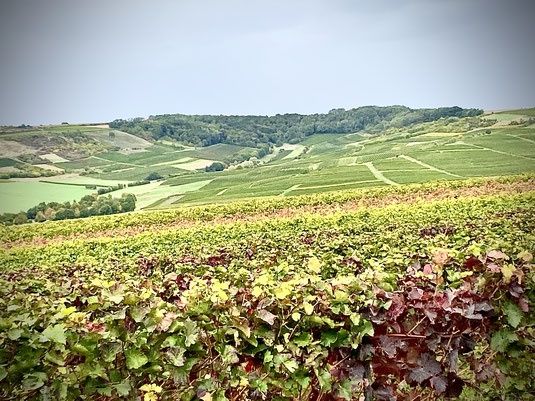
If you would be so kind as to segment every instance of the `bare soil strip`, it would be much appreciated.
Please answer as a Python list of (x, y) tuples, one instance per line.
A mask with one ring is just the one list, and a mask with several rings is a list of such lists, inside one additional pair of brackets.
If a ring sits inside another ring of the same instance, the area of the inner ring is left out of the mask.
[(294, 190), (299, 188), (301, 184), (296, 184), (282, 192), (282, 193), (279, 195), (284, 196), (290, 192)]
[(445, 170), (440, 169), (428, 164), (409, 156), (405, 155), (400, 155), (400, 157), (404, 158), (404, 159), (422, 166), (431, 170), (435, 171), (451, 176), (460, 178), (464, 178), (465, 177), (452, 173), (451, 173)]
[(535, 141), (530, 139), (521, 137), (513, 134), (505, 134), (508, 136), (513, 137), (517, 139), (518, 139), (531, 143), (535, 144)]
[(390, 185), (400, 185), (400, 184), (389, 179), (383, 175), (381, 171), (380, 171), (374, 166), (372, 162), (366, 162), (364, 164), (377, 179), (382, 181)]
[(531, 157), (524, 156), (515, 154), (508, 152), (501, 151), (493, 149), (478, 145), (470, 144), (470, 145), (475, 147), (479, 149), (486, 150), (492, 152), (509, 156), (516, 157), (524, 159), (533, 161), (535, 158)]

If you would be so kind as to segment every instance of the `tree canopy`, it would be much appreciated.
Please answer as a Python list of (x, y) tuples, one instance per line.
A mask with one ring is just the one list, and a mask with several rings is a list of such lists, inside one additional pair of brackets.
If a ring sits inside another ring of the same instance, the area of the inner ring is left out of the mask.
[(0, 223), (7, 225), (16, 225), (34, 221), (41, 222), (48, 220), (62, 220), (100, 215), (104, 215), (134, 211), (136, 199), (135, 195), (126, 193), (119, 198), (112, 198), (111, 195), (105, 196), (99, 196), (95, 194), (85, 196), (78, 201), (60, 203), (56, 202), (51, 202), (47, 203), (43, 202), (31, 208), (26, 212), (22, 212), (17, 214), (9, 213), (0, 214)]
[(418, 123), (427, 122), (449, 117), (466, 117), (479, 115), (484, 111), (477, 109), (465, 109), (458, 107), (446, 107), (434, 109), (413, 109), (403, 106), (380, 107), (376, 106), (366, 106), (348, 110), (342, 109), (334, 109), (324, 114), (279, 114), (272, 116), (202, 115), (167, 114), (151, 116), (147, 119), (137, 118), (127, 120), (119, 119), (110, 123), (110, 127), (149, 139), (171, 138), (183, 143), (196, 146), (207, 146), (219, 143), (235, 144), (252, 147), (257, 147), (267, 144), (295, 143), (313, 134), (350, 133), (366, 130), (376, 132), (393, 127), (403, 127)]

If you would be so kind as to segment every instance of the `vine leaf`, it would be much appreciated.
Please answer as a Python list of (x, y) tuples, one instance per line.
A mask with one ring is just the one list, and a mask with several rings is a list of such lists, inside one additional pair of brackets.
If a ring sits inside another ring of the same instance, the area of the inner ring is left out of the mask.
[(304, 310), (307, 315), (311, 315), (313, 313), (314, 309), (313, 305), (307, 302), (304, 302), (303, 305)]
[(27, 391), (35, 390), (43, 386), (45, 381), (47, 380), (47, 376), (45, 373), (41, 372), (36, 372), (31, 374), (25, 375), (24, 379), (22, 382), (22, 388)]
[(141, 367), (147, 363), (148, 362), (148, 358), (140, 351), (136, 349), (132, 349), (125, 352), (126, 356), (126, 364), (129, 369), (137, 369)]
[(444, 376), (440, 375), (441, 376), (437, 376), (431, 377), (430, 382), (431, 385), (439, 395), (445, 392), (448, 384), (447, 380)]
[(426, 353), (421, 356), (420, 362), (420, 366), (412, 370), (409, 375), (409, 379), (419, 384), (432, 377), (438, 374), (442, 371), (441, 366), (430, 354)]
[(131, 384), (129, 379), (125, 379), (125, 380), (119, 383), (114, 385), (115, 388), (119, 396), (128, 396), (131, 390)]
[(314, 273), (319, 274), (321, 270), (321, 263), (317, 257), (313, 257), (309, 259), (308, 264), (307, 266), (310, 271)]
[(505, 352), (509, 344), (518, 340), (518, 336), (515, 333), (504, 330), (500, 330), (493, 334), (490, 345), (493, 350), (499, 352)]
[(505, 314), (507, 318), (508, 323), (514, 328), (517, 328), (521, 321), (522, 317), (522, 312), (520, 308), (515, 304), (511, 302), (507, 302), (503, 307), (503, 311)]
[(65, 345), (66, 343), (65, 328), (63, 324), (59, 324), (52, 326), (48, 326), (42, 333), (41, 342), (51, 341), (56, 343)]
[(261, 309), (257, 311), (257, 315), (260, 319), (264, 321), (270, 325), (273, 325), (276, 317), (277, 316), (268, 311), (264, 309)]
[(504, 282), (506, 283), (510, 283), (516, 269), (514, 265), (510, 264), (508, 264), (501, 267), (500, 270), (503, 276)]

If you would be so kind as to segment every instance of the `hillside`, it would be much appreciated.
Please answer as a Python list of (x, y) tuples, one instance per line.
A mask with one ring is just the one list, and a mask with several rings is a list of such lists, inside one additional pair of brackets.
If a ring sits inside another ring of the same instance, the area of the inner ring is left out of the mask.
[[(7, 128), (0, 136), (7, 146), (2, 163), (14, 177), (0, 181), (0, 205), (6, 211), (28, 210), (15, 215), (3, 214), (0, 236), (0, 399), (41, 400), (182, 400), (379, 401), (438, 400), (487, 401), (498, 399), (530, 400), (534, 390), (534, 297), (535, 129), (530, 109), (470, 116), (452, 116), (398, 125), (391, 120), (375, 121), (355, 132), (315, 133), (263, 143), (235, 144), (230, 141), (195, 147), (169, 136), (158, 138), (99, 125)], [(25, 224), (26, 218), (56, 220)], [(46, 178), (39, 169), (55, 174)]]
[[(112, 190), (113, 197), (132, 192), (138, 199), (136, 209), (177, 207), (190, 204), (225, 202), (236, 199), (266, 196), (289, 196), (345, 189), (402, 185), (400, 184), (535, 172), (535, 132), (530, 110), (495, 113), (469, 117), (442, 117), (446, 115), (466, 115), (479, 114), (478, 110), (451, 108), (419, 111), (397, 106), (386, 108), (369, 107), (310, 116), (288, 115), (269, 117), (239, 116), (155, 116), (147, 120), (117, 121), (111, 124), (131, 133), (103, 125), (68, 125), (36, 127), (4, 128), (1, 133), (0, 171), (6, 180), (0, 181), (0, 212), (15, 212), (25, 211), (41, 202), (62, 202), (76, 200), (100, 188)], [(196, 142), (202, 127), (236, 128), (240, 135), (227, 137), (225, 142), (233, 142), (250, 131), (251, 142), (236, 144), (222, 142), (206, 146), (192, 146), (168, 135), (158, 138), (158, 134), (151, 135), (155, 128), (169, 124), (176, 126), (188, 121), (188, 128), (182, 128)], [(330, 133), (305, 132), (304, 127), (312, 121), (318, 131)], [(224, 171), (205, 171), (217, 163)], [(143, 184), (118, 190), (118, 185)], [(161, 179), (144, 181), (151, 174)], [(266, 130), (274, 131), (272, 137), (265, 136)]]
[(93, 399), (97, 400), (144, 399), (160, 401), (205, 400), (358, 401), (366, 394), (373, 400), (438, 400), (489, 401), (497, 399), (530, 400), (533, 393), (533, 302), (534, 207), (535, 185), (533, 175), (492, 179), (465, 180), (233, 202), (226, 204), (7, 227), (0, 231), (0, 342), (0, 398), (33, 399)]

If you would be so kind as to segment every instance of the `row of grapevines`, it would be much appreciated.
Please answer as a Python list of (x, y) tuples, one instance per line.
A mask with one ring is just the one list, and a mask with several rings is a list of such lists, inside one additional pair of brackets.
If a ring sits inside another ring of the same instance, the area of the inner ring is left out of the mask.
[(460, 395), (464, 387), (499, 384), (502, 394), (527, 400), (533, 388), (533, 313), (527, 313), (533, 300), (532, 254), (526, 252), (510, 257), (502, 252), (494, 251), (458, 262), (443, 251), (417, 259), (403, 274), (363, 268), (356, 263), (352, 273), (321, 279), (323, 264), (312, 256), (303, 267), (284, 266), (256, 275), (245, 274), (236, 282), (221, 281), (208, 272), (199, 277), (191, 274), (167, 273), (156, 286), (150, 273), (141, 278), (125, 275), (121, 281), (108, 281), (94, 277), (92, 281), (79, 280), (76, 274), (55, 281), (6, 276), (1, 286), (11, 294), (3, 303), (0, 396), (4, 399), (66, 400), (85, 399), (131, 399), (143, 395), (146, 400), (355, 400), (363, 398), (382, 400), (409, 400), (425, 394), (426, 399)]
[(147, 400), (262, 400), (417, 399), (457, 395), (462, 391), (476, 391), (472, 384), (487, 381), (490, 387), (476, 390), (526, 398), (533, 389), (533, 298), (534, 193), (522, 195), (461, 199), (348, 213), (327, 217), (304, 215), (299, 218), (174, 230), (115, 239), (72, 241), (44, 246), (13, 249), (0, 253), (0, 399), (135, 399), (142, 396)]
[(0, 238), (5, 242), (20, 240), (27, 240), (40, 237), (45, 238), (103, 232), (116, 229), (137, 227), (145, 230), (152, 227), (160, 227), (183, 221), (211, 221), (219, 217), (240, 216), (253, 214), (274, 212), (281, 209), (333, 205), (369, 200), (366, 205), (373, 204), (374, 198), (378, 201), (387, 197), (407, 195), (414, 198), (423, 197), (436, 191), (449, 190), (472, 189), (476, 194), (479, 190), (487, 188), (490, 194), (493, 188), (500, 189), (507, 189), (508, 184), (524, 184), (533, 189), (535, 179), (533, 175), (522, 175), (489, 179), (474, 179), (454, 181), (442, 181), (423, 184), (414, 184), (397, 187), (387, 187), (330, 192), (318, 194), (287, 197), (279, 197), (259, 198), (222, 204), (193, 207), (185, 207), (173, 210), (153, 211), (96, 217), (57, 222), (47, 222), (40, 224), (23, 225), (15, 227), (0, 227)]
[[(377, 263), (389, 266), (403, 265), (420, 252), (428, 252), (437, 247), (457, 249), (484, 242), (496, 248), (519, 253), (521, 247), (526, 247), (533, 238), (525, 235), (533, 226), (533, 192), (521, 195), (499, 196), (420, 203), (413, 205), (397, 205), (329, 216), (306, 214), (290, 219), (280, 218), (266, 221), (226, 224), (149, 232), (126, 238), (111, 238), (76, 240), (31, 247), (27, 246), (0, 251), (0, 264), (6, 269), (14, 269), (18, 266), (44, 266), (48, 269), (64, 265), (121, 266), (120, 271), (136, 267), (139, 257), (163, 257), (167, 256), (190, 258), (203, 262), (211, 258), (243, 256), (247, 252), (253, 252), (265, 268), (270, 266), (269, 258), (286, 257), (300, 261), (311, 252), (321, 252), (327, 258), (335, 259), (341, 255), (356, 257), (368, 263)], [(504, 214), (511, 213), (511, 218), (503, 218)], [(110, 274), (115, 273), (118, 269), (111, 269)]]

